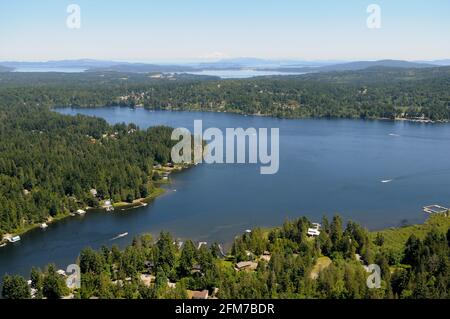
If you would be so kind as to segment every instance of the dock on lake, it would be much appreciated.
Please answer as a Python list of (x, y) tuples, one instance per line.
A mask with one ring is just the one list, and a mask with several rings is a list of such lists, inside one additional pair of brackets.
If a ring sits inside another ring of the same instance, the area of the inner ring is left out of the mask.
[(431, 214), (440, 214), (445, 213), (449, 211), (450, 211), (450, 208), (448, 208), (438, 205), (428, 205), (430, 206), (426, 206), (423, 208), (424, 212)]

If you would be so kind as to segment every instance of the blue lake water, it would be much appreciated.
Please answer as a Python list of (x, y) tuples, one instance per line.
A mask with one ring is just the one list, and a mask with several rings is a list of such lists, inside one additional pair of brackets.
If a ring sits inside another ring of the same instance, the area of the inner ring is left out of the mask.
[[(277, 71), (244, 69), (230, 70), (223, 69), (225, 70), (205, 70), (197, 72), (192, 72), (189, 74), (199, 75), (203, 75), (216, 76), (225, 79), (237, 79), (250, 78), (260, 76), (288, 75), (305, 74), (303, 73), (281, 72)], [(50, 72), (73, 73), (79, 73), (84, 72), (88, 69), (77, 67), (40, 67), (33, 66), (29, 67), (19, 67), (13, 70), (13, 72), (19, 72), (23, 73), (32, 72)]]
[[(109, 123), (132, 122), (143, 128), (156, 125), (192, 128), (194, 120), (201, 119), (204, 127), (280, 128), (280, 169), (276, 175), (259, 175), (260, 165), (237, 164), (217, 165), (203, 164), (173, 176), (167, 193), (146, 207), (125, 212), (103, 213), (89, 213), (85, 216), (69, 218), (54, 224), (44, 231), (38, 229), (22, 236), (21, 242), (0, 249), (0, 276), (6, 273), (20, 273), (27, 276), (32, 265), (43, 266), (51, 262), (63, 267), (74, 262), (80, 250), (87, 246), (97, 248), (115, 243), (122, 247), (131, 242), (133, 236), (147, 232), (157, 235), (161, 230), (171, 231), (178, 239), (190, 238), (199, 241), (228, 243), (237, 235), (254, 226), (273, 226), (282, 224), (286, 219), (305, 215), (314, 221), (320, 221), (323, 215), (341, 214), (345, 219), (352, 219), (372, 230), (409, 223), (422, 223), (427, 216), (421, 211), (423, 206), (431, 204), (450, 206), (450, 125), (384, 121), (340, 120), (292, 120), (218, 113), (152, 111), (117, 107), (92, 109), (58, 109), (59, 113), (73, 115), (78, 113), (105, 118)], [(115, 236), (128, 231), (128, 237), (112, 241)]]

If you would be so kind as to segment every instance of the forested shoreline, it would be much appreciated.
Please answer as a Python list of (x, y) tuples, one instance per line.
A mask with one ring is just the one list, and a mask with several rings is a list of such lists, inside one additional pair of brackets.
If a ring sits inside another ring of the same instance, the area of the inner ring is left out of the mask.
[(374, 67), (357, 71), (328, 72), (286, 76), (259, 77), (247, 79), (220, 79), (215, 77), (175, 74), (92, 72), (73, 74), (53, 73), (0, 73), (0, 88), (3, 94), (19, 96), (23, 103), (38, 103), (52, 107), (57, 106), (91, 107), (110, 106), (144, 107), (150, 109), (211, 111), (273, 116), (287, 118), (350, 118), (373, 119), (406, 119), (440, 121), (448, 121), (450, 117), (450, 67), (411, 69), (380, 67)]
[[(162, 232), (156, 240), (149, 234), (140, 235), (123, 251), (116, 246), (104, 247), (97, 251), (87, 248), (81, 251), (77, 261), (81, 271), (81, 288), (68, 287), (66, 281), (68, 276), (51, 264), (43, 270), (32, 268), (29, 283), (22, 276), (6, 275), (3, 279), (2, 296), (8, 299), (44, 298), (53, 299), (65, 298), (140, 299), (184, 299), (188, 298), (253, 299), (287, 298), (292, 299), (424, 299), (438, 298), (446, 299), (450, 297), (450, 218), (448, 213), (433, 216), (424, 224), (376, 232), (370, 232), (356, 223), (350, 221), (344, 226), (341, 217), (336, 216), (330, 221), (325, 216), (321, 222), (319, 237), (308, 236), (309, 229), (316, 226), (305, 217), (286, 222), (280, 227), (268, 230), (257, 228), (236, 237), (230, 250), (226, 255), (218, 244), (196, 246), (190, 239), (184, 242), (176, 241), (170, 233)], [(367, 279), (374, 271), (365, 269), (371, 264), (379, 265), (381, 272), (380, 286), (368, 288)]]
[(0, 235), (20, 232), (35, 224), (48, 222), (87, 207), (100, 207), (105, 201), (130, 203), (137, 199), (146, 197), (153, 193), (162, 177), (152, 169), (155, 164), (167, 164), (170, 160), (170, 152), (174, 143), (171, 139), (172, 129), (167, 127), (157, 127), (141, 130), (132, 124), (119, 124), (111, 126), (103, 119), (84, 116), (64, 116), (51, 111), (47, 106), (25, 104), (20, 100), (24, 95), (10, 97), (1, 93), (0, 112)]

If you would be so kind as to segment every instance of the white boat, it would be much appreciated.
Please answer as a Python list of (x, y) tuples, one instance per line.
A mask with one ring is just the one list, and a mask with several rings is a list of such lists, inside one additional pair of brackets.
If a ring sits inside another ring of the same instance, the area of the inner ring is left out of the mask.
[(4, 244), (0, 244), (0, 248), (7, 246), (6, 245), (6, 243), (2, 243)]
[(46, 223), (42, 223), (40, 226), (41, 229), (45, 229), (49, 227), (48, 226)]

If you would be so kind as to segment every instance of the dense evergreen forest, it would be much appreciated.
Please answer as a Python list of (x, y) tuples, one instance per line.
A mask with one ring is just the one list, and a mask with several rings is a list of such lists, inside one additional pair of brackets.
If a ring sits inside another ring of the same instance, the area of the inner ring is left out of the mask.
[[(172, 129), (165, 127), (156, 127), (143, 131), (132, 125), (118, 124), (110, 127), (103, 119), (81, 116), (72, 117), (60, 115), (37, 103), (31, 103), (42, 99), (42, 95), (28, 96), (20, 91), (16, 94), (0, 92), (0, 239), (3, 234), (26, 230), (30, 225), (47, 222), (49, 218), (64, 216), (79, 209), (85, 209), (86, 206), (97, 207), (102, 200), (110, 199), (116, 202), (125, 201), (130, 202), (138, 198), (146, 197), (155, 190), (154, 163), (167, 163), (170, 159), (170, 152), (174, 142), (170, 140)], [(92, 189), (96, 190), (98, 194), (91, 194)]]
[[(432, 216), (424, 225), (413, 226), (372, 233), (350, 220), (345, 227), (340, 217), (336, 216), (330, 221), (325, 217), (322, 222), (320, 236), (312, 238), (307, 235), (308, 229), (314, 226), (305, 218), (285, 222), (282, 227), (270, 230), (256, 229), (235, 238), (230, 253), (225, 255), (218, 244), (198, 247), (188, 240), (181, 245), (168, 233), (162, 232), (155, 242), (150, 235), (143, 235), (134, 239), (132, 244), (122, 251), (116, 246), (102, 248), (98, 251), (87, 248), (80, 252), (78, 262), (81, 272), (81, 289), (68, 289), (64, 275), (59, 273), (54, 265), (50, 265), (43, 271), (35, 268), (31, 270), (30, 284), (21, 276), (4, 276), (2, 293), (4, 298), (60, 298), (64, 296), (71, 298), (236, 298), (260, 299), (269, 298), (325, 298), (330, 299), (393, 298), (403, 299), (450, 298), (450, 218), (448, 214)], [(365, 268), (368, 264), (377, 264), (381, 271), (381, 286), (369, 288), (367, 281), (369, 274)]]

